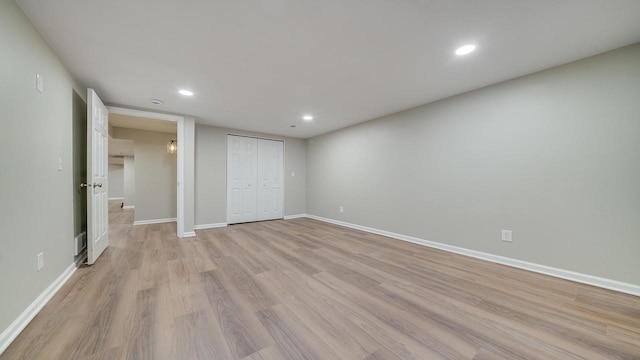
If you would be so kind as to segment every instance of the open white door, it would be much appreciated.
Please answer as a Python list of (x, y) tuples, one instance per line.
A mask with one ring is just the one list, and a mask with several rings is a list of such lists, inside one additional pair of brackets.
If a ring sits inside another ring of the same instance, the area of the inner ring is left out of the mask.
[(108, 244), (108, 130), (108, 110), (93, 89), (88, 89), (87, 141), (87, 175), (88, 181), (86, 185), (88, 193), (87, 200), (87, 232), (88, 236), (87, 247), (87, 264), (93, 264), (106, 248)]

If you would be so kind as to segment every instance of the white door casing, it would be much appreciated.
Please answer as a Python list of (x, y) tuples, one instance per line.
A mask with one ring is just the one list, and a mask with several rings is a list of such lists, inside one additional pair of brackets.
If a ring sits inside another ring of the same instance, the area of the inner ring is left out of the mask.
[(258, 207), (257, 220), (266, 220), (279, 219), (283, 217), (283, 163), (284, 143), (281, 141), (258, 139), (258, 184), (259, 188), (257, 200)]
[(109, 113), (137, 117), (141, 117), (176, 122), (177, 124), (177, 140), (178, 144), (177, 155), (177, 235), (179, 238), (195, 236), (193, 229), (193, 209), (190, 216), (187, 220), (186, 212), (194, 206), (193, 198), (194, 170), (194, 145), (195, 119), (177, 115), (173, 115), (155, 112), (130, 109), (112, 106), (108, 106)]
[(87, 158), (88, 180), (87, 189), (88, 193), (87, 202), (87, 232), (88, 236), (87, 247), (87, 264), (93, 264), (106, 248), (109, 242), (108, 237), (108, 110), (93, 89), (88, 89), (87, 139)]
[(227, 220), (228, 224), (255, 221), (256, 221), (256, 202), (257, 154), (257, 139), (238, 136), (229, 135), (228, 140), (227, 163)]

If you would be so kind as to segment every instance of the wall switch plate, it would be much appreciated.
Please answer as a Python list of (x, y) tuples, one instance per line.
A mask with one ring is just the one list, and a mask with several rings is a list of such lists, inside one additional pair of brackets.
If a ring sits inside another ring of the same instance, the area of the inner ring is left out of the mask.
[(40, 74), (36, 74), (36, 88), (38, 92), (42, 93), (43, 91), (43, 79), (41, 75)]
[(57, 170), (60, 171), (64, 170), (63, 169), (63, 162), (61, 157), (59, 157), (58, 160)]
[(512, 242), (512, 231), (510, 230), (502, 230), (502, 241), (511, 242)]
[(339, 208), (339, 212), (342, 213), (344, 213), (344, 207), (340, 206)]
[(45, 253), (41, 252), (37, 254), (37, 271), (39, 271), (43, 269), (44, 265), (44, 254)]
[(295, 172), (291, 172), (291, 177), (295, 177)]

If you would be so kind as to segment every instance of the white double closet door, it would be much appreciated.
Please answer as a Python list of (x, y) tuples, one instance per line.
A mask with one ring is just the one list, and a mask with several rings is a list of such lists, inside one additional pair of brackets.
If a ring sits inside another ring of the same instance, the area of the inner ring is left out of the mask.
[(227, 220), (228, 224), (256, 221), (279, 219), (283, 218), (284, 189), (284, 145), (282, 141), (269, 140), (238, 136), (228, 135), (227, 168)]

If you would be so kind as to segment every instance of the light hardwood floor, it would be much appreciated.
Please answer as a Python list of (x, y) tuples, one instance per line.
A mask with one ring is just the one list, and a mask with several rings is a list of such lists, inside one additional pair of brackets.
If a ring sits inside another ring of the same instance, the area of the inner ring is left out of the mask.
[(490, 263), (307, 219), (253, 223), (197, 232), (197, 238), (176, 239), (174, 224), (132, 226), (132, 211), (112, 207), (110, 231), (111, 245), (94, 266), (82, 266), (0, 358), (5, 359), (232, 359), (256, 360), (347, 359), (640, 359), (640, 298), (626, 295)]

